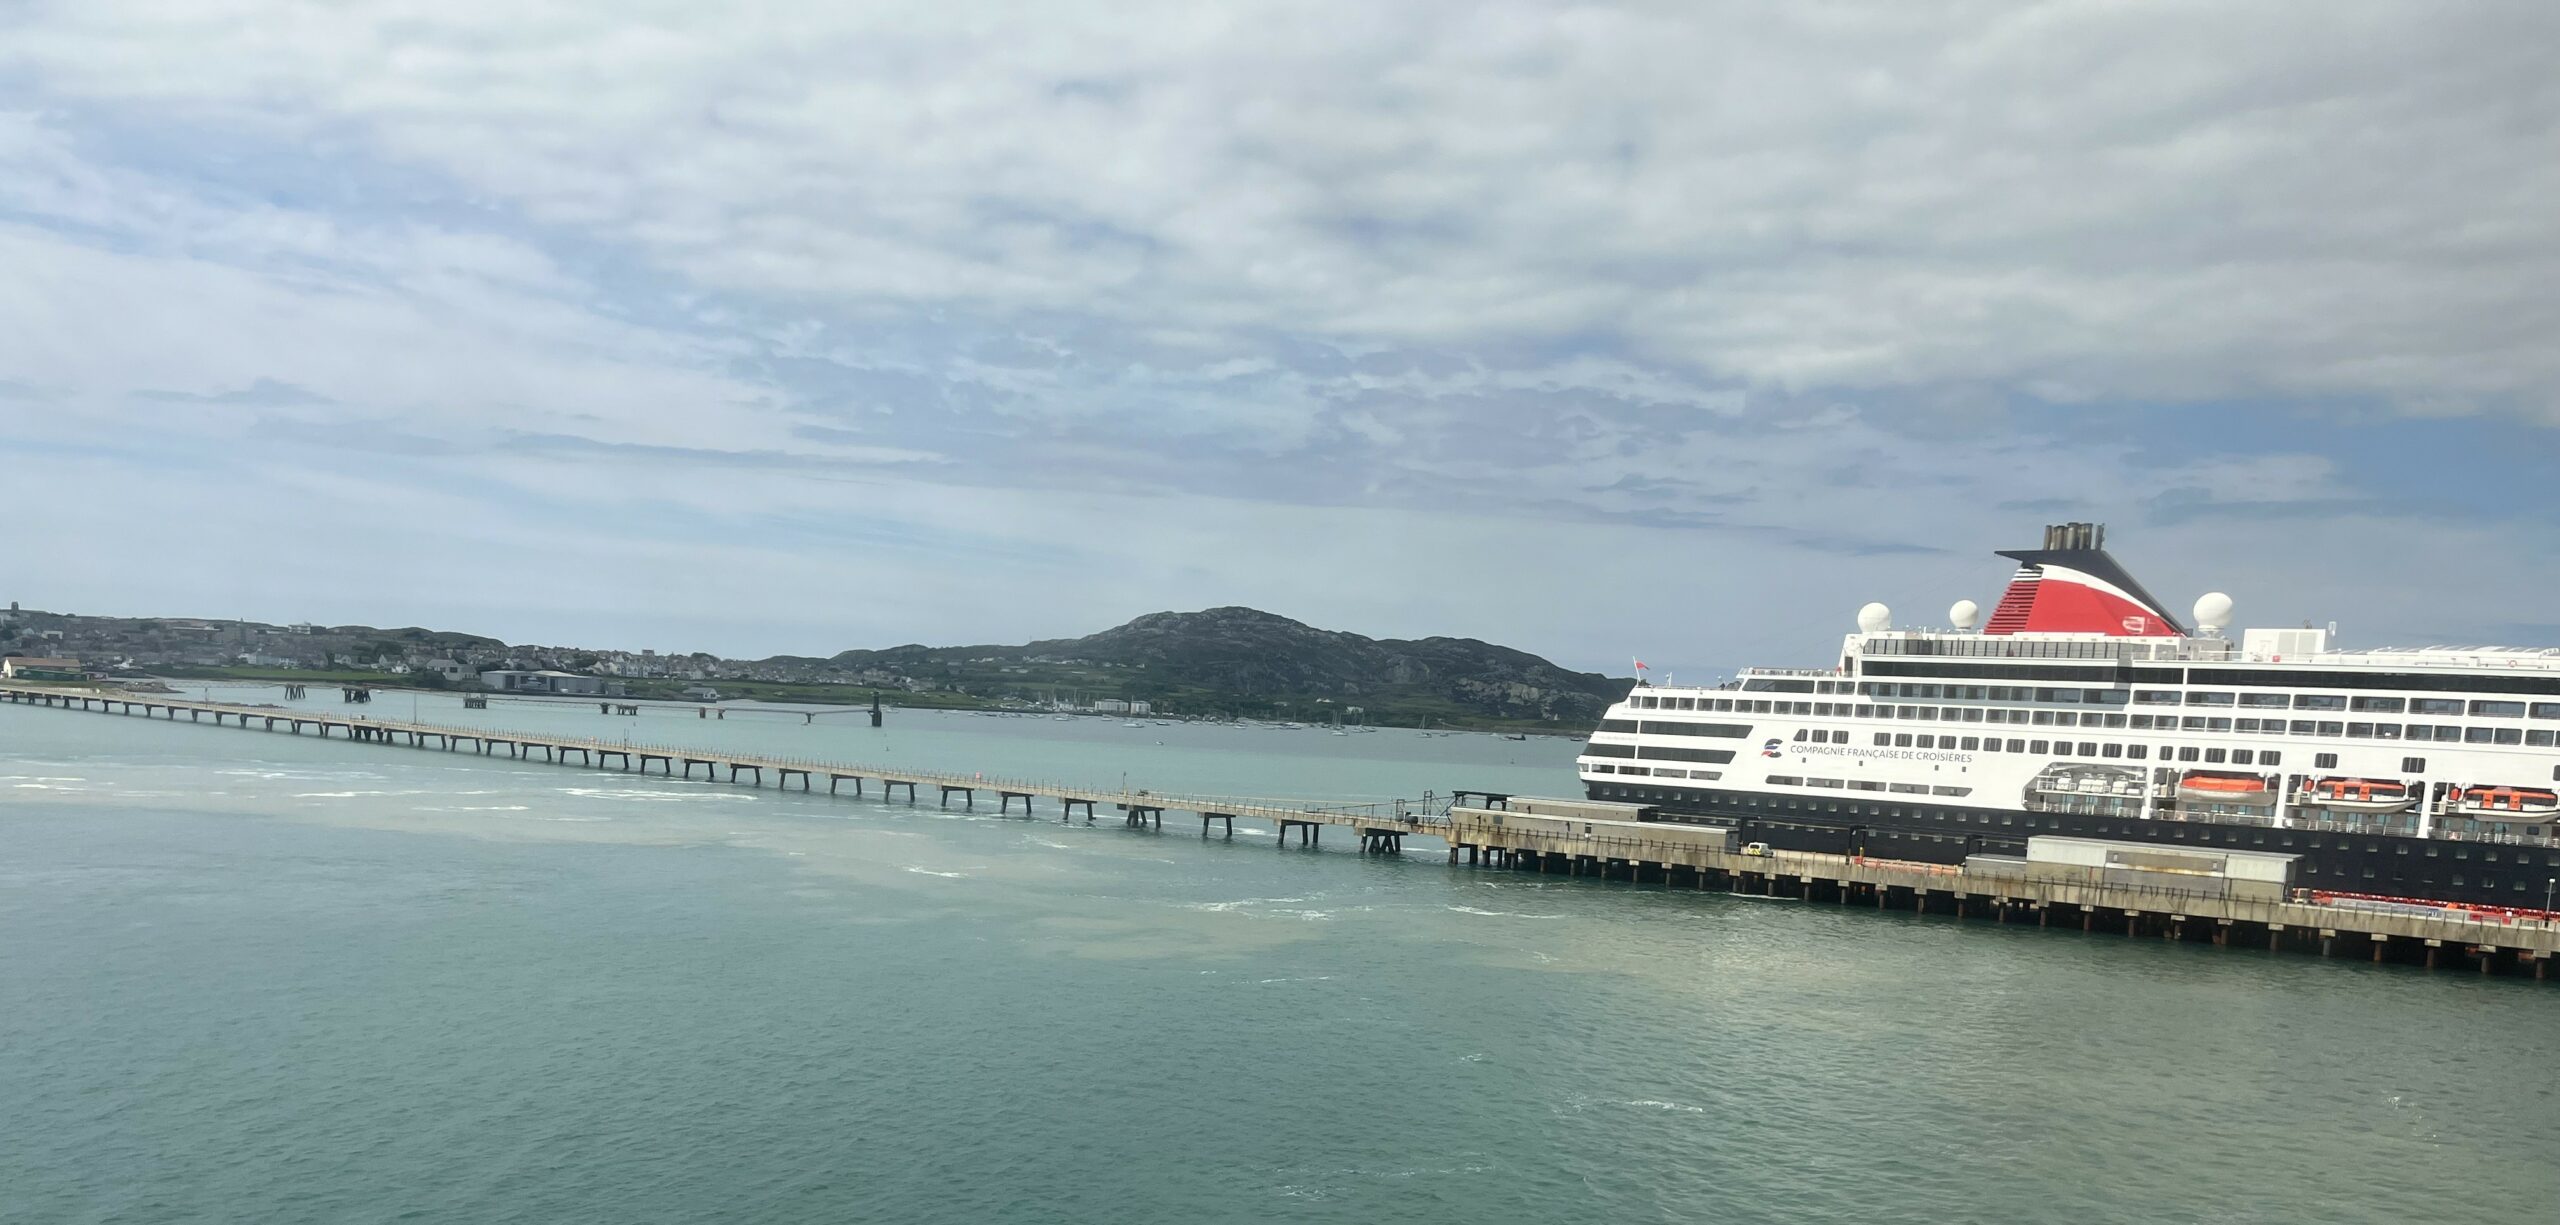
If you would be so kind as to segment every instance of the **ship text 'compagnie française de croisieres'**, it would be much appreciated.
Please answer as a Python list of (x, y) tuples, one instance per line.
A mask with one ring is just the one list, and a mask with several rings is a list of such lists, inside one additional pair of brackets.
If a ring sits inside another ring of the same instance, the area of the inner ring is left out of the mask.
[(1945, 863), (2026, 851), (2029, 838), (2051, 836), (2294, 856), (2293, 883), (2310, 890), (2476, 905), (2541, 909), (2560, 866), (2560, 652), (2499, 649), (2332, 650), (2327, 629), (2252, 629), (2226, 637), (2231, 600), (2213, 593), (2195, 602), (2193, 627), (2182, 625), (2105, 551), (2102, 527), (2073, 523), (2048, 528), (2042, 548), (2001, 553), (2020, 566), (1986, 621), (1970, 600), (1951, 609), (1952, 631), (1894, 630), (1884, 605), (1867, 605), (1832, 668), (1752, 668), (1716, 689), (1641, 684), (1608, 712), (1578, 762), (1589, 799), (1645, 805), (1650, 819), (1739, 825), (1742, 838), (1788, 849)]

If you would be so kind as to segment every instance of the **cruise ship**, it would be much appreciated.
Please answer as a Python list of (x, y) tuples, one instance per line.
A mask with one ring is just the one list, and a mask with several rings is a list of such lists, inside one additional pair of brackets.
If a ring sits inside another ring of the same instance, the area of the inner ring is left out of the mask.
[(1866, 605), (1831, 667), (1748, 669), (1716, 688), (1639, 684), (1606, 715), (1577, 760), (1589, 799), (1639, 805), (1646, 819), (1737, 826), (1739, 838), (1785, 849), (1953, 864), (1973, 855), (2020, 854), (2037, 834), (2294, 854), (2297, 886), (2332, 893), (2525, 910), (2547, 910), (2560, 874), (2560, 651), (2498, 648), (2334, 649), (2332, 628), (2226, 629), (2234, 603), (2219, 592), (2201, 597), (2184, 625), (2107, 553), (2100, 524), (2048, 526), (2040, 549), (2001, 552), (2017, 569), (1986, 619), (1971, 600), (1949, 609), (1950, 630), (1896, 630), (1886, 605)]

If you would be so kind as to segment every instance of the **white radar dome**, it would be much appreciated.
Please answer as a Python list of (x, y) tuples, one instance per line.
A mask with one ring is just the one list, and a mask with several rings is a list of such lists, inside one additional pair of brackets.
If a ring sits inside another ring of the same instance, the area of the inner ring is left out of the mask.
[(2234, 605), (2232, 597), (2220, 592), (2210, 592), (2199, 598), (2194, 605), (2192, 611), (2198, 632), (2211, 634), (2220, 630), (2229, 624)]
[(1971, 600), (1960, 600), (1951, 606), (1948, 614), (1950, 625), (1961, 631), (1971, 631), (1979, 621), (1980, 609), (1978, 604)]
[(1857, 624), (1862, 632), (1872, 633), (1885, 631), (1891, 627), (1891, 614), (1888, 606), (1880, 602), (1869, 602), (1858, 611)]

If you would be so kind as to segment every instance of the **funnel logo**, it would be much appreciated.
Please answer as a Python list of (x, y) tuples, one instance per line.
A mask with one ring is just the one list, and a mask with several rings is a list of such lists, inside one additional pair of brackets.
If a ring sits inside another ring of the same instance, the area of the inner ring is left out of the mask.
[(1783, 741), (1778, 738), (1770, 738), (1764, 742), (1761, 752), (1764, 757), (1774, 759), (1781, 758)]

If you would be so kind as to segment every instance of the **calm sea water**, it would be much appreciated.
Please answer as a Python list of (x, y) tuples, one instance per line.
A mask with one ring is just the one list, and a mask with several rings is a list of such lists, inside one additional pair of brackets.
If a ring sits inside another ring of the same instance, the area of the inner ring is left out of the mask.
[[(0, 706), (0, 1219), (38, 1221), (1536, 1222), (1723, 1221), (2550, 1221), (2560, 1198), (2560, 988), (2526, 982), (1449, 867), (1433, 847), (1397, 860), (1279, 846), (1262, 830), (1206, 841), (1173, 814), (1162, 833), (729, 786)], [(1186, 790), (1357, 799), (1466, 787), (1569, 791), (1572, 742), (1145, 726), (894, 713), (888, 729), (786, 715), (599, 717), (591, 706), (470, 711), (424, 698), (421, 717), (999, 773)]]

